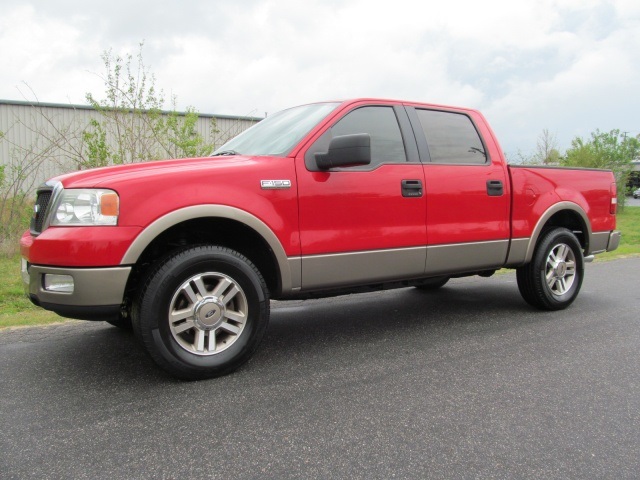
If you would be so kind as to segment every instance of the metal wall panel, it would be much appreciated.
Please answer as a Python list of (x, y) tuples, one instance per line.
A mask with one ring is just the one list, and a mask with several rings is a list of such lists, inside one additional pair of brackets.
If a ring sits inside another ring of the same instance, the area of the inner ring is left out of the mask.
[[(87, 130), (92, 119), (101, 120), (101, 115), (90, 107), (59, 104), (21, 102), (0, 100), (0, 131), (3, 135), (0, 139), (0, 165), (4, 165), (7, 178), (19, 171), (25, 178), (20, 181), (23, 192), (31, 190), (51, 177), (79, 169), (78, 154), (84, 147), (82, 140), (83, 133)], [(207, 114), (199, 114), (196, 130), (204, 139), (205, 143), (213, 143), (217, 148), (231, 138), (258, 122), (261, 118), (249, 117), (219, 116)], [(215, 121), (217, 132), (212, 132), (211, 121)], [(158, 153), (159, 157), (165, 158), (168, 156)]]

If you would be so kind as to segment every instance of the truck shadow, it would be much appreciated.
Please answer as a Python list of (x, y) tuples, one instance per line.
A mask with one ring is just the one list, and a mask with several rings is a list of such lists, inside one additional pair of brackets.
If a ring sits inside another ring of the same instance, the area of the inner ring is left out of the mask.
[[(528, 306), (521, 298), (514, 283), (482, 281), (458, 283), (454, 282), (435, 292), (426, 292), (411, 288), (315, 300), (272, 302), (271, 321), (263, 342), (252, 359), (234, 375), (251, 376), (292, 367), (292, 358), (297, 368), (310, 371), (319, 367), (317, 362), (350, 362), (352, 358), (366, 359), (394, 355), (414, 349), (423, 350), (436, 346), (443, 347), (464, 337), (490, 335), (522, 328), (533, 323), (553, 321), (559, 313), (537, 311)], [(57, 376), (68, 389), (69, 383), (98, 388), (102, 385), (161, 384), (180, 383), (155, 366), (131, 333), (100, 323), (79, 322), (61, 327), (68, 330), (68, 334), (45, 345), (20, 366), (26, 375), (47, 378), (47, 383)], [(57, 327), (48, 327), (51, 338)]]
[(436, 335), (451, 335), (458, 331), (477, 332), (510, 328), (531, 321), (544, 321), (549, 318), (549, 314), (533, 310), (521, 298), (516, 288), (476, 283), (472, 285), (458, 285), (454, 282), (436, 291), (422, 291), (412, 288), (315, 300), (280, 302), (272, 306), (270, 326), (261, 349), (265, 355), (278, 355), (280, 351), (285, 355), (292, 350), (306, 351), (320, 348), (383, 341), (393, 336), (399, 342), (404, 337), (422, 336), (425, 341)]

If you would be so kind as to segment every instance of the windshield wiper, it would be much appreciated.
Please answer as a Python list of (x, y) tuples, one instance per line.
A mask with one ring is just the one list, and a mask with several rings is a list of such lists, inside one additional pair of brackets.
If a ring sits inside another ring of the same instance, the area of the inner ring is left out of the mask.
[(210, 155), (213, 157), (214, 156), (226, 156), (239, 155), (239, 153), (233, 150), (227, 150), (216, 153)]

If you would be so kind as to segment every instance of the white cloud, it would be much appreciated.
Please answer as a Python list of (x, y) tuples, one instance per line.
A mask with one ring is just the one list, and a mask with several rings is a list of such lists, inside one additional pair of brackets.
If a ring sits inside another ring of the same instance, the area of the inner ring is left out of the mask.
[(144, 57), (166, 94), (177, 94), (180, 109), (192, 104), (201, 112), (259, 115), (304, 102), (362, 96), (378, 96), (463, 105), (482, 109), (493, 124), (506, 150), (531, 149), (543, 127), (557, 133), (564, 148), (574, 135), (587, 135), (591, 130), (617, 128), (640, 134), (637, 112), (640, 107), (637, 85), (640, 77), (640, 6), (636, 0), (540, 0), (519, 2), (451, 0), (446, 2), (359, 0), (294, 1), (244, 0), (233, 2), (204, 2), (184, 0), (178, 9), (162, 0), (130, 3), (120, 0), (94, 5), (74, 0), (20, 2), (8, 0), (0, 21), (0, 51), (5, 67), (0, 70), (0, 98), (20, 98), (15, 86), (26, 80), (42, 101), (83, 103), (85, 92), (102, 93), (102, 81), (91, 72), (102, 72), (100, 54), (111, 47), (115, 53), (136, 52), (138, 42), (145, 39)]
[(59, 20), (40, 16), (29, 4), (7, 9), (0, 19), (0, 56), (3, 60), (4, 67), (0, 71), (0, 98), (21, 99), (34, 100), (29, 88), (42, 100), (61, 102), (83, 102), (86, 89), (96, 85), (98, 81), (87, 81), (86, 69), (96, 68), (100, 61), (91, 45), (84, 44), (80, 41), (81, 33), (78, 27), (71, 22), (63, 22)]
[(567, 147), (574, 136), (587, 136), (597, 128), (606, 131), (616, 128), (632, 132), (635, 136), (640, 133), (640, 119), (636, 113), (640, 107), (638, 92), (640, 73), (640, 25), (636, 18), (633, 28), (617, 30), (602, 40), (590, 38), (583, 33), (573, 39), (571, 46), (562, 56), (568, 61), (554, 76), (538, 83), (521, 79), (513, 83), (503, 96), (487, 107), (487, 116), (494, 122), (498, 135), (504, 138), (507, 134), (511, 136), (511, 150), (518, 148), (526, 149), (527, 141), (532, 149), (534, 144), (530, 141), (531, 135), (546, 128), (559, 133), (558, 138), (563, 147)]

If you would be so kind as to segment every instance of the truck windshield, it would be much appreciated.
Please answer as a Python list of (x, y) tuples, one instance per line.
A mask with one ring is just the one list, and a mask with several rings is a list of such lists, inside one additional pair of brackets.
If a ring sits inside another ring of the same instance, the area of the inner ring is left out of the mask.
[(266, 118), (234, 138), (212, 153), (212, 156), (229, 155), (259, 155), (286, 156), (296, 144), (317, 124), (339, 105), (339, 103), (319, 103), (300, 106), (281, 111)]

